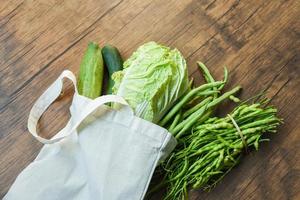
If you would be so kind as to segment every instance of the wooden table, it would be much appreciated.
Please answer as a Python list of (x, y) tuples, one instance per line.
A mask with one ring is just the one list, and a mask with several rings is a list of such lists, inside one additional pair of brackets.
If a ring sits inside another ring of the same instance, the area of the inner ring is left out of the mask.
[[(2, 0), (0, 6), (0, 118), (0, 197), (3, 197), (16, 177), (35, 157), (41, 147), (40, 143), (34, 140), (27, 130), (26, 124), (29, 111), (35, 100), (65, 68), (77, 72), (82, 55), (89, 41), (95, 41), (101, 44), (109, 43), (117, 45), (125, 59), (141, 44), (153, 40), (179, 49), (186, 58), (189, 66), (189, 74), (194, 77), (198, 84), (203, 81), (197, 70), (195, 63), (199, 59), (208, 66), (216, 78), (222, 79), (223, 66), (227, 66), (230, 72), (230, 82), (227, 89), (239, 83), (245, 88), (240, 98), (245, 99), (265, 90), (272, 103), (278, 108), (280, 117), (284, 117), (285, 123), (279, 129), (278, 134), (271, 135), (271, 142), (263, 144), (258, 152), (252, 152), (242, 160), (241, 164), (229, 173), (221, 183), (209, 193), (198, 191), (191, 191), (191, 199), (300, 199), (300, 90), (300, 54), (300, 1), (296, 0), (175, 0), (163, 1), (141, 0), (79, 0), (75, 1), (49, 0)], [(44, 136), (50, 137), (66, 123), (72, 92), (70, 84), (66, 87), (64, 98), (59, 99), (49, 110), (40, 122), (40, 129)], [(228, 111), (231, 107), (226, 107), (222, 112)]]

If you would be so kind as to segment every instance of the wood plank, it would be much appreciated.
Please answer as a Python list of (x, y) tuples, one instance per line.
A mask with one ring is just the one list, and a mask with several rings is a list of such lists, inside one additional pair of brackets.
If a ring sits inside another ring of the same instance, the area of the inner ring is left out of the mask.
[[(0, 45), (2, 60), (1, 58), (0, 78), (1, 92), (6, 95), (0, 97), (0, 103), (3, 107), (10, 101), (10, 97), (19, 91), (39, 73), (49, 66), (50, 64), (81, 40), (81, 38), (93, 30), (92, 25), (99, 20), (118, 5), (121, 1), (115, 0), (110, 2), (104, 1), (89, 1), (89, 4), (84, 4), (83, 1), (77, 1), (78, 3), (73, 4), (65, 2), (47, 1), (47, 3), (34, 1), (35, 2), (26, 1), (18, 7), (13, 18), (9, 18), (9, 21), (2, 26), (0, 34), (7, 32), (10, 34), (4, 34), (0, 41), (2, 41)], [(10, 16), (5, 15), (0, 17), (5, 19)], [(16, 70), (11, 70), (12, 65)], [(80, 12), (76, 11), (80, 8)], [(15, 27), (17, 23), (18, 28)], [(96, 6), (91, 6), (95, 4)]]
[[(286, 123), (280, 127), (279, 133), (271, 136), (271, 142), (263, 145), (259, 151), (246, 156), (238, 166), (214, 189), (209, 193), (199, 191), (191, 191), (191, 199), (299, 199), (300, 180), (299, 137), (300, 124), (299, 113), (299, 58), (300, 8), (299, 1), (273, 0), (233, 0), (223, 1), (219, 0), (157, 1), (122, 0), (106, 1), (77, 1), (77, 3), (70, 3), (63, 1), (26, 1), (11, 0), (0, 5), (0, 156), (0, 198), (5, 194), (19, 172), (33, 160), (41, 147), (28, 133), (26, 126), (27, 115), (34, 101), (58, 75), (65, 67), (77, 73), (81, 57), (89, 41), (97, 41), (102, 45), (108, 42), (119, 47), (123, 56), (128, 57), (137, 47), (147, 41), (154, 40), (179, 49), (187, 59), (190, 75), (194, 77), (198, 85), (204, 80), (199, 76), (195, 63), (198, 60), (204, 61), (218, 79), (222, 79), (222, 68), (225, 64), (230, 72), (230, 82), (227, 88), (240, 83), (245, 90), (240, 96), (245, 99), (263, 90), (267, 91), (272, 103), (279, 109), (279, 115), (285, 119)], [(46, 116), (41, 120), (40, 129), (44, 136), (49, 137), (62, 127), (68, 119), (68, 108), (72, 94), (72, 87), (68, 84), (65, 90), (64, 98), (59, 99), (47, 112)], [(224, 104), (226, 108), (218, 111), (221, 115), (232, 108), (232, 104)], [(153, 199), (161, 199), (157, 196)]]
[[(34, 141), (27, 132), (26, 127), (27, 114), (36, 98), (31, 97), (38, 90), (40, 95), (47, 87), (58, 75), (63, 70), (62, 66), (71, 66), (67, 67), (76, 73), (79, 65), (79, 59), (78, 54), (82, 55), (88, 41), (93, 40), (102, 42), (109, 41), (112, 34), (111, 23), (116, 22), (120, 18), (116, 17), (114, 22), (110, 16), (107, 16), (95, 24), (96, 27), (94, 31), (90, 33), (89, 38), (83, 38), (72, 48), (62, 55), (58, 59), (51, 63), (51, 67), (48, 67), (40, 73), (39, 73), (13, 97), (13, 101), (6, 106), (1, 110), (4, 121), (1, 122), (1, 133), (5, 133), (5, 137), (0, 140), (0, 144), (1, 152), (4, 156), (0, 158), (0, 163), (3, 163), (0, 169), (0, 173), (3, 178), (0, 181), (1, 187), (5, 187), (7, 189), (14, 179), (11, 178), (12, 174), (18, 173), (27, 165), (29, 161), (33, 160), (41, 146), (41, 145)], [(52, 106), (56, 109), (51, 110), (46, 115), (46, 119), (41, 121), (41, 130), (52, 130), (46, 136), (52, 135), (64, 125), (67, 119), (67, 117), (57, 118), (56, 116), (57, 111), (64, 113), (68, 113), (68, 108), (67, 106), (71, 100), (71, 96), (68, 95), (64, 98)], [(146, 11), (148, 3), (144, 12), (142, 7), (140, 11), (136, 10), (134, 4), (124, 4), (124, 6), (117, 7), (115, 12), (112, 11), (112, 16), (121, 13), (125, 19), (129, 17), (135, 18), (135, 12), (145, 15), (150, 21), (152, 18), (152, 14), (151, 10)], [(171, 5), (167, 5), (157, 12), (167, 12), (163, 9), (171, 9), (176, 10), (176, 8), (168, 7)], [(17, 117), (12, 114), (21, 109), (24, 114)], [(133, 10), (124, 17), (125, 13), (119, 11), (126, 9)], [(117, 32), (124, 26), (118, 22), (119, 26), (113, 31)], [(142, 30), (138, 33), (144, 34)], [(45, 76), (50, 79), (45, 80)], [(72, 93), (67, 90), (67, 94)], [(8, 167), (9, 163), (13, 166)], [(132, 29), (129, 26), (127, 29)]]

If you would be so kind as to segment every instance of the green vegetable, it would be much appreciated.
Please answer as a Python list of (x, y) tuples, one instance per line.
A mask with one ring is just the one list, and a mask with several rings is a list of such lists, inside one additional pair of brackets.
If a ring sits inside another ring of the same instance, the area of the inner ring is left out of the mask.
[(163, 119), (159, 124), (159, 125), (163, 126), (179, 111), (181, 107), (193, 98), (198, 92), (208, 89), (212, 87), (219, 86), (224, 83), (220, 82), (213, 82), (215, 83), (211, 83), (205, 84), (197, 88), (192, 89), (188, 94), (181, 99), (179, 103), (175, 104), (177, 105), (172, 108), (172, 109)]
[(154, 42), (149, 42), (139, 47), (128, 60), (124, 62), (124, 70), (114, 73), (112, 77), (115, 82), (113, 90), (114, 93), (123, 97), (136, 112), (141, 113), (140, 117), (152, 122), (157, 123), (174, 104), (189, 88), (189, 83), (187, 75), (187, 71), (186, 62), (180, 52), (176, 49), (171, 50), (170, 48), (160, 45)]
[[(193, 129), (187, 136), (181, 138), (175, 151), (170, 157), (168, 161), (162, 164), (166, 171), (166, 175), (163, 183), (168, 185), (168, 190), (165, 200), (176, 199), (182, 199), (186, 198), (186, 191), (188, 187), (197, 188), (202, 188), (206, 189), (213, 186), (237, 164), (243, 152), (253, 146), (257, 150), (260, 142), (267, 140), (260, 138), (264, 132), (276, 132), (276, 128), (282, 121), (276, 117), (277, 110), (270, 106), (265, 108), (260, 104), (247, 105), (243, 104), (234, 109), (228, 117), (219, 118), (215, 117), (209, 119), (202, 123), (201, 122), (194, 124)], [(238, 127), (235, 127), (235, 122)]]
[(243, 151), (251, 147), (258, 149), (259, 143), (266, 140), (260, 138), (264, 132), (275, 132), (281, 120), (276, 117), (277, 110), (272, 107), (264, 107), (264, 102), (250, 105), (242, 104), (235, 109), (226, 117), (220, 118), (211, 116), (218, 105), (227, 99), (237, 102), (241, 101), (235, 95), (242, 87), (237, 86), (226, 92), (221, 92), (228, 79), (228, 72), (225, 67), (223, 81), (216, 81), (202, 62), (197, 63), (207, 83), (195, 88), (192, 87), (193, 82), (188, 80), (186, 62), (178, 50), (166, 47), (151, 41), (138, 48), (124, 64), (124, 69), (113, 73), (112, 78), (115, 82), (113, 89), (113, 93), (124, 97), (129, 104), (135, 111), (138, 116), (164, 127), (177, 139), (178, 145), (167, 161), (163, 162), (161, 166), (165, 171), (164, 180), (153, 189), (150, 193), (163, 186), (168, 185), (166, 200), (173, 199), (186, 199), (188, 188), (205, 188), (213, 186), (238, 163)]
[(123, 61), (119, 52), (117, 48), (111, 45), (107, 44), (102, 49), (102, 54), (104, 61), (106, 67), (108, 72), (109, 77), (108, 78), (107, 94), (112, 94), (112, 89), (114, 85), (114, 81), (112, 78), (112, 74), (123, 69)]
[(218, 105), (226, 99), (232, 100), (234, 102), (239, 102), (240, 100), (234, 96), (242, 87), (237, 86), (226, 92), (222, 93), (221, 91), (228, 79), (228, 72), (226, 68), (224, 70), (224, 81), (215, 81), (206, 66), (202, 62), (197, 62), (207, 83), (198, 87), (191, 89), (177, 101), (176, 105), (173, 106), (160, 121), (159, 125), (163, 126), (169, 130), (177, 139), (178, 143), (175, 150), (165, 162), (160, 165), (165, 172), (164, 180), (150, 191), (148, 195), (167, 184), (167, 194), (164, 200), (187, 199), (187, 194), (188, 188), (208, 188), (213, 186), (223, 178), (234, 166), (238, 164), (239, 159), (244, 151), (251, 147), (258, 149), (259, 143), (266, 140), (260, 138), (264, 132), (275, 132), (281, 120), (276, 117), (277, 110), (272, 107), (264, 107), (268, 101), (263, 102), (250, 105), (242, 104), (237, 107), (226, 117), (222, 118), (214, 117), (210, 117)]
[(93, 99), (100, 96), (101, 95), (103, 76), (103, 62), (102, 58), (101, 49), (96, 43), (90, 43), (89, 42), (88, 47), (81, 62), (79, 75), (78, 80), (78, 90), (79, 94), (87, 97)]
[[(241, 89), (240, 85), (227, 92), (218, 97), (228, 78), (228, 73), (226, 67), (224, 70), (224, 82), (216, 81), (212, 76), (206, 66), (202, 63), (198, 61), (198, 65), (202, 72), (207, 84), (204, 84), (196, 88), (191, 89), (187, 94), (185, 94), (161, 120), (158, 124), (168, 129), (177, 139), (181, 138), (184, 134), (188, 133), (195, 123), (203, 122), (212, 114), (215, 107), (223, 101), (229, 99), (237, 101), (237, 97), (232, 96)], [(178, 119), (174, 119), (174, 116), (177, 116), (179, 112), (184, 114), (180, 121)], [(184, 108), (191, 104), (192, 104), (192, 108)], [(171, 122), (171, 126), (167, 125)]]

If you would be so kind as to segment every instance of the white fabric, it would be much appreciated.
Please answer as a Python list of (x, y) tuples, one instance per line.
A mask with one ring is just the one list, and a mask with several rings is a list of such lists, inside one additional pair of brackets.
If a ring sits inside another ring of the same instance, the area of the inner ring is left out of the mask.
[[(94, 100), (91, 100), (79, 95), (76, 88), (76, 79), (72, 72), (64, 71), (59, 77), (41, 96), (34, 105), (30, 113), (28, 121), (28, 128), (30, 132), (36, 139), (45, 144), (35, 160), (21, 172), (3, 200), (138, 200), (143, 199), (155, 168), (159, 161), (163, 159), (172, 151), (176, 144), (176, 140), (163, 128), (135, 116), (129, 106), (125, 106), (118, 110), (112, 110), (104, 103), (115, 102), (127, 105), (123, 98), (113, 95), (102, 96)], [(46, 139), (38, 135), (36, 129), (39, 118), (56, 98), (60, 95), (63, 84), (63, 78), (68, 78), (74, 83), (75, 91), (72, 104), (70, 108), (71, 117), (66, 126), (51, 139)]]

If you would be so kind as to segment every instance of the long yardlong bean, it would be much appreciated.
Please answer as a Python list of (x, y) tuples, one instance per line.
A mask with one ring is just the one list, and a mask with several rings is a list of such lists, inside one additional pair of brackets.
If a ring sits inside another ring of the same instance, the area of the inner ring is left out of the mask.
[[(196, 188), (200, 187), (205, 188), (213, 186), (238, 163), (239, 159), (244, 151), (251, 147), (258, 149), (259, 143), (267, 140), (261, 138), (262, 133), (267, 132), (276, 132), (276, 128), (282, 121), (276, 117), (277, 110), (270, 106), (265, 108), (262, 102), (250, 105), (243, 102), (232, 111), (230, 115), (241, 131), (239, 132), (229, 117), (220, 118), (216, 117), (208, 118), (213, 114), (216, 107), (225, 100), (229, 99), (235, 102), (239, 102), (239, 99), (234, 96), (242, 87), (238, 86), (222, 94), (221, 91), (228, 79), (228, 70), (224, 67), (224, 77), (223, 81), (215, 81), (208, 69), (203, 63), (197, 62), (207, 83), (197, 88), (192, 88), (192, 82), (190, 82), (190, 88), (182, 98), (177, 102), (175, 106), (168, 111), (158, 124), (165, 127), (178, 139), (178, 145), (167, 161), (161, 164), (166, 173), (164, 179), (156, 189), (163, 185), (168, 184), (168, 192), (164, 200), (171, 200), (187, 198), (187, 188), (191, 187)], [(243, 142), (243, 137), (246, 142)]]
[[(187, 136), (181, 138), (180, 142), (185, 144), (175, 152), (168, 162), (172, 163), (169, 167), (165, 179), (169, 185), (168, 190), (169, 192), (165, 199), (170, 200), (180, 199), (186, 197), (185, 188), (190, 187), (197, 188), (201, 187), (206, 188), (214, 185), (237, 164), (245, 148), (253, 147), (258, 150), (259, 143), (265, 140), (261, 138), (262, 133), (272, 131), (278, 126), (281, 120), (275, 116), (276, 110), (271, 107), (263, 108), (262, 105), (240, 105), (231, 114), (241, 130), (246, 140), (247, 147), (245, 147), (241, 137), (237, 133), (237, 131), (228, 117), (220, 118), (215, 117), (209, 119), (203, 123), (199, 124), (195, 123), (193, 127), (197, 127), (196, 131), (191, 133)], [(252, 121), (239, 120), (245, 119), (246, 115)], [(243, 112), (238, 112), (243, 110)]]
[(175, 105), (161, 121), (159, 124), (160, 126), (164, 126), (186, 103), (198, 93), (207, 89), (222, 85), (224, 83), (220, 81), (216, 81), (218, 82), (209, 83), (205, 84), (193, 89), (189, 92)]

